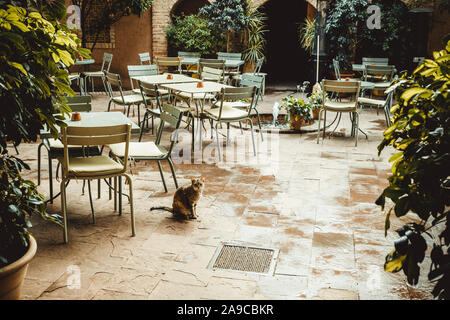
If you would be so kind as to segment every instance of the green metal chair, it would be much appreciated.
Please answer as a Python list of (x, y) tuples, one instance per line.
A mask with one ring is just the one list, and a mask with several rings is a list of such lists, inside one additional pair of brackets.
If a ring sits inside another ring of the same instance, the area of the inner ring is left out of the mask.
[[(144, 97), (140, 94), (135, 93), (126, 95), (123, 92), (121, 79), (119, 74), (109, 73), (111, 72), (105, 72), (105, 76), (108, 92), (110, 99), (108, 105), (107, 111), (109, 112), (112, 104), (124, 106), (124, 113), (128, 107), (128, 109), (126, 113), (129, 117), (130, 110), (132, 105), (136, 105), (138, 113), (138, 124), (140, 127), (140, 105), (143, 104), (145, 99), (151, 99)], [(119, 96), (115, 96), (113, 89), (113, 86), (117, 88), (119, 92)]]
[[(60, 139), (47, 138), (43, 138), (38, 147), (38, 185), (40, 185), (41, 179), (41, 150), (43, 146), (47, 150), (48, 158), (49, 189), (50, 193), (49, 203), (53, 203), (53, 175), (52, 160), (57, 159), (63, 156), (64, 146)], [(90, 112), (92, 108), (91, 105), (91, 96), (81, 96), (67, 97), (67, 104), (73, 112)], [(96, 155), (101, 154), (100, 148), (96, 147), (69, 146), (69, 153), (71, 157), (82, 156), (83, 154)]]
[(105, 81), (105, 72), (109, 72), (111, 65), (113, 57), (113, 54), (108, 53), (104, 53), (101, 69), (100, 71), (87, 72), (83, 72), (85, 79), (84, 83), (85, 87), (85, 91), (87, 92), (89, 81), (89, 79), (91, 79), (92, 87), (92, 92), (95, 92), (94, 83), (94, 78), (101, 78), (104, 86), (105, 93), (108, 94), (108, 90)]
[[(157, 161), (165, 192), (168, 192), (162, 169), (161, 161), (167, 160), (170, 166), (176, 189), (178, 186), (176, 175), (171, 157), (171, 153), (174, 145), (177, 140), (177, 131), (180, 125), (182, 116), (182, 112), (169, 103), (163, 103), (161, 107), (160, 119), (161, 119), (157, 135), (155, 142), (151, 141), (147, 142), (130, 142), (129, 146), (128, 155), (129, 159), (136, 160), (152, 160)], [(123, 161), (125, 154), (125, 143), (115, 144), (109, 145), (110, 151), (110, 155), (114, 158), (119, 159)], [(171, 125), (174, 129), (170, 136), (170, 144), (167, 149), (160, 144), (165, 125), (166, 123)]]
[[(247, 120), (250, 122), (251, 131), (254, 155), (256, 156), (256, 150), (253, 127), (253, 123), (250, 116), (255, 98), (257, 88), (253, 86), (249, 87), (229, 88), (223, 88), (220, 93), (218, 101), (209, 109), (205, 110), (205, 114), (212, 122), (216, 120), (216, 126), (215, 124), (217, 147), (220, 162), (222, 159), (219, 137), (218, 126), (223, 123), (227, 123), (227, 144), (229, 140), (230, 123), (235, 122), (239, 122)], [(224, 105), (225, 102), (234, 101), (244, 101), (247, 100), (250, 102), (250, 107), (246, 110), (241, 110), (240, 108), (236, 108)]]
[(353, 115), (352, 122), (352, 128), (351, 132), (352, 136), (355, 136), (355, 145), (356, 147), (358, 142), (359, 120), (359, 106), (358, 99), (360, 91), (360, 81), (350, 81), (328, 80), (323, 80), (321, 85), (322, 91), (330, 96), (337, 93), (338, 97), (341, 93), (350, 95), (349, 101), (338, 101), (327, 99), (324, 97), (322, 106), (320, 110), (319, 115), (317, 139), (317, 143), (319, 143), (321, 128), (321, 124), (322, 114), (324, 114), (324, 120), (323, 137), (325, 137), (326, 119), (326, 111), (332, 111), (338, 113), (339, 117), (343, 113), (350, 113)]
[[(178, 57), (185, 59), (186, 58), (200, 59), (201, 55), (201, 53), (199, 52), (189, 52), (179, 51), (178, 53)], [(188, 68), (187, 64), (185, 69), (182, 68), (182, 73), (189, 74), (197, 74), (198, 72), (197, 68), (195, 69)], [(198, 64), (194, 64), (197, 66), (198, 68)]]
[[(263, 136), (261, 122), (259, 113), (257, 107), (260, 95), (263, 88), (264, 82), (264, 78), (265, 77), (251, 74), (243, 74), (239, 86), (242, 87), (256, 87), (256, 97), (252, 106), (250, 101), (235, 101), (227, 102), (229, 101), (224, 102), (224, 106), (237, 108), (246, 109), (250, 108), (256, 112), (258, 124), (259, 129), (262, 141), (264, 141)], [(242, 130), (242, 125), (240, 122), (239, 124)]]
[(140, 53), (138, 54), (141, 66), (142, 65), (143, 65), (147, 63), (148, 61), (148, 64), (151, 64), (151, 60), (150, 53), (148, 52), (143, 52), (145, 53)]

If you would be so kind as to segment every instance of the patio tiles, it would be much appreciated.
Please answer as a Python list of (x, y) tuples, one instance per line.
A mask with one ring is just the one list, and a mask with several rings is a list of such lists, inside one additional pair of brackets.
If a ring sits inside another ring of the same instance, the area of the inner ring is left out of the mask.
[[(174, 160), (179, 186), (189, 184), (192, 176), (206, 178), (204, 193), (198, 205), (199, 219), (187, 221), (173, 220), (169, 212), (149, 209), (153, 206), (170, 206), (175, 189), (169, 166), (163, 162), (163, 169), (169, 191), (165, 194), (155, 161), (140, 161), (132, 165), (137, 235), (131, 238), (129, 206), (125, 197), (121, 217), (113, 209), (113, 201), (109, 201), (107, 186), (102, 182), (101, 198), (97, 200), (97, 183), (93, 184), (96, 224), (92, 223), (87, 189), (82, 196), (80, 181), (69, 184), (69, 245), (62, 244), (62, 230), (54, 225), (33, 217), (33, 232), (38, 242), (38, 251), (30, 266), (24, 286), (24, 299), (403, 299), (430, 299), (430, 286), (422, 276), (419, 288), (407, 287), (403, 273), (391, 274), (383, 271), (384, 256), (392, 250), (397, 235), (394, 230), (413, 217), (391, 217), (391, 227), (386, 238), (384, 232), (385, 214), (373, 203), (386, 185), (390, 170), (389, 158), (392, 152), (386, 151), (379, 158), (376, 148), (381, 140), (384, 115), (364, 109), (360, 127), (370, 135), (368, 140), (362, 134), (356, 149), (353, 137), (333, 137), (316, 144), (316, 133), (267, 135), (263, 143), (257, 134), (257, 157), (253, 156), (249, 131), (242, 136), (237, 128), (231, 130), (232, 144), (223, 148), (229, 152), (229, 161), (218, 164), (210, 162), (216, 152), (208, 131), (205, 136), (203, 153), (196, 152), (192, 164), (188, 158)], [(207, 268), (219, 245), (225, 242), (234, 242), (279, 250), (274, 273), (269, 275)], [(26, 159), (33, 170), (25, 173), (27, 178), (36, 181), (36, 166), (37, 144), (20, 144), (20, 157)], [(79, 268), (82, 286), (76, 290), (68, 287), (74, 274), (74, 266)], [(94, 95), (94, 110), (104, 111), (107, 100), (104, 95)], [(40, 192), (48, 194), (48, 176), (44, 165)], [(48, 207), (50, 213), (60, 213), (60, 198)], [(190, 153), (190, 142), (181, 140), (177, 148)], [(350, 128), (349, 119), (342, 119), (341, 128)], [(152, 141), (152, 134), (144, 134), (144, 141)], [(269, 96), (263, 103), (270, 107), (273, 102)], [(169, 140), (165, 132), (163, 141)], [(55, 191), (60, 185), (54, 182)]]

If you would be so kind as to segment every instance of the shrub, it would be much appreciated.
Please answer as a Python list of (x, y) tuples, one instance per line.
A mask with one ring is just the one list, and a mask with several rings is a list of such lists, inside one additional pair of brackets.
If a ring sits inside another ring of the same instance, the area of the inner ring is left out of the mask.
[(166, 30), (166, 36), (171, 50), (176, 51), (199, 52), (203, 55), (206, 56), (214, 55), (217, 51), (221, 51), (225, 46), (225, 39), (224, 35), (209, 27), (210, 21), (206, 18), (196, 15), (191, 15), (183, 17), (174, 17), (174, 24)]

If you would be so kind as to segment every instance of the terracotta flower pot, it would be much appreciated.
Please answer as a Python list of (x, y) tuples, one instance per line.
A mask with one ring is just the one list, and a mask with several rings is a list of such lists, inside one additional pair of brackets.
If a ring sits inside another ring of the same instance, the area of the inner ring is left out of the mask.
[(28, 250), (21, 258), (14, 262), (6, 266), (0, 270), (0, 300), (19, 300), (21, 296), (21, 292), (23, 283), (27, 270), (29, 262), (31, 261), (35, 254), (37, 249), (37, 244), (34, 238), (30, 234), (29, 239), (29, 246)]
[(313, 119), (316, 120), (320, 119), (319, 118), (319, 116), (320, 108), (316, 108), (312, 110)]
[(311, 121), (308, 122), (307, 123), (303, 117), (299, 117), (294, 115), (290, 115), (290, 129), (293, 130), (299, 131), (301, 128), (303, 126), (311, 124)]

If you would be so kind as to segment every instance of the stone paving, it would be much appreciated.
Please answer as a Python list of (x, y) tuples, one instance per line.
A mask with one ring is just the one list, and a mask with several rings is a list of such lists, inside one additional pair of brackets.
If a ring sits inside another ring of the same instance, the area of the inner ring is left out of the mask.
[[(131, 238), (129, 204), (124, 200), (124, 213), (120, 216), (115, 212), (103, 182), (100, 199), (93, 197), (97, 223), (92, 224), (88, 194), (82, 194), (82, 182), (72, 182), (68, 188), (69, 244), (63, 244), (63, 233), (60, 228), (34, 217), (32, 231), (38, 242), (38, 251), (28, 270), (23, 290), (23, 299), (290, 299), (430, 299), (430, 286), (423, 275), (417, 288), (406, 286), (404, 273), (392, 274), (383, 271), (384, 258), (393, 248), (394, 230), (411, 217), (400, 220), (393, 216), (388, 236), (384, 235), (384, 213), (373, 203), (387, 183), (390, 167), (388, 162), (391, 152), (386, 151), (378, 158), (377, 151), (385, 126), (383, 114), (371, 109), (363, 109), (360, 126), (368, 135), (367, 141), (361, 133), (358, 147), (354, 147), (354, 139), (349, 136), (350, 123), (345, 115), (338, 131), (342, 135), (328, 138), (316, 145), (316, 133), (290, 134), (264, 133), (264, 142), (256, 135), (258, 154), (253, 156), (249, 131), (231, 130), (231, 144), (225, 147), (224, 162), (214, 163), (215, 150), (207, 130), (203, 143), (204, 153), (198, 152), (181, 164), (175, 155), (175, 168), (180, 186), (189, 183), (191, 177), (203, 176), (206, 180), (204, 194), (198, 206), (199, 219), (188, 221), (172, 220), (169, 212), (148, 210), (153, 206), (170, 206), (175, 189), (168, 164), (163, 164), (169, 191), (165, 194), (156, 163), (148, 161), (132, 164), (137, 235)], [(277, 248), (279, 252), (273, 274), (261, 274), (212, 269), (208, 266), (219, 244), (230, 241), (262, 247)], [(20, 156), (33, 168), (25, 176), (37, 182), (37, 143), (20, 145)], [(266, 95), (260, 107), (269, 111), (274, 102), (290, 92), (273, 92)], [(93, 111), (106, 111), (106, 96), (96, 92), (93, 97)], [(39, 188), (44, 195), (48, 193), (48, 175), (44, 156), (43, 180)], [(180, 139), (174, 154), (180, 155), (182, 149), (190, 151), (190, 139)], [(47, 208), (52, 213), (60, 213), (60, 198)], [(144, 135), (144, 140), (154, 139), (150, 132)], [(55, 190), (59, 184), (55, 179)], [(77, 284), (77, 273), (81, 278)]]

